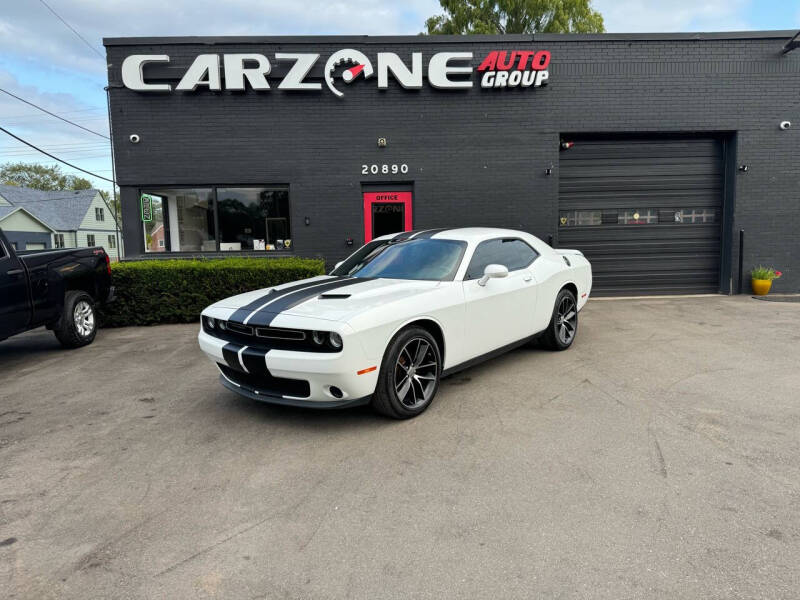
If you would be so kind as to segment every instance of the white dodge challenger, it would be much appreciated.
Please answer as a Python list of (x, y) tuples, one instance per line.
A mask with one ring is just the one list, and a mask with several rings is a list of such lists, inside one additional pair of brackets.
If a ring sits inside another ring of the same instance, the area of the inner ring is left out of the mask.
[(578, 250), (555, 250), (531, 234), (513, 230), (486, 228), (464, 228), (405, 232), (381, 237), (364, 245), (327, 275), (237, 295), (212, 304), (201, 313), (200, 347), (218, 367), (222, 385), (246, 397), (274, 403), (329, 408), (371, 403), (381, 413), (396, 418), (410, 418), (423, 412), (433, 401), (442, 377), (537, 338), (554, 351), (569, 349), (577, 334), (578, 314), (591, 292), (592, 277), (590, 264)]

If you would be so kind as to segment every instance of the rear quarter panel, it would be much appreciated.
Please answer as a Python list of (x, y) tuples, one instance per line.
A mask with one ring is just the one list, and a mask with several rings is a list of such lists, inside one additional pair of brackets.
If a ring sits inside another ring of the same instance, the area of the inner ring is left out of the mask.
[(84, 290), (98, 301), (105, 300), (110, 284), (110, 278), (107, 273), (104, 253), (101, 248), (91, 249), (84, 249), (47, 251), (30, 254), (22, 253), (20, 257), (28, 268), (33, 306), (33, 325), (39, 325), (58, 318), (63, 308), (64, 294), (70, 290)]
[(547, 253), (535, 261), (532, 268), (538, 287), (537, 309), (534, 321), (536, 331), (543, 331), (549, 323), (552, 316), (556, 298), (560, 290), (568, 284), (573, 284), (577, 289), (578, 308), (581, 309), (587, 300), (591, 290), (591, 268), (589, 262), (581, 255), (571, 255), (567, 257), (571, 264), (568, 266), (561, 255)]

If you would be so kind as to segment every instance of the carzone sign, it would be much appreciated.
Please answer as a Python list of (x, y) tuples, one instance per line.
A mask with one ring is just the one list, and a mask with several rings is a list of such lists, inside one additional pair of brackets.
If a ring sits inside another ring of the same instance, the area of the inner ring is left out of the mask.
[[(320, 53), (275, 53), (272, 61), (263, 54), (248, 53), (244, 54), (201, 54), (195, 58), (174, 89), (178, 91), (193, 91), (201, 88), (215, 91), (252, 89), (258, 91), (271, 90), (271, 85), (281, 90), (306, 91), (322, 91), (322, 81), (309, 79), (310, 70), (320, 61)], [(376, 76), (378, 89), (388, 89), (390, 78), (405, 89), (420, 89), (423, 85), (423, 52), (411, 52), (410, 65), (393, 52), (378, 52), (375, 65), (361, 50), (342, 49), (329, 56), (325, 62), (322, 79), (331, 93), (339, 97), (345, 95), (341, 88), (360, 79), (369, 80)], [(478, 68), (481, 88), (536, 88), (548, 84), (551, 52), (543, 50), (493, 50), (482, 59)], [(427, 82), (432, 88), (447, 89), (472, 89), (473, 52), (439, 52), (430, 56), (427, 66)], [(130, 55), (123, 60), (121, 71), (123, 84), (126, 88), (139, 92), (173, 92), (172, 84), (149, 81), (145, 74), (145, 66), (156, 63), (166, 64), (170, 62), (169, 55)], [(279, 82), (270, 77), (273, 63), (288, 63), (289, 67)]]

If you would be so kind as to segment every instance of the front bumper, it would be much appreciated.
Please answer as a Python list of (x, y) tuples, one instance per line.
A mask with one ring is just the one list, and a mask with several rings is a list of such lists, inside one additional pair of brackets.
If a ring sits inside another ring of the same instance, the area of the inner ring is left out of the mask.
[[(262, 350), (229, 342), (212, 336), (201, 329), (198, 335), (198, 341), (202, 351), (216, 364), (220, 372), (220, 380), (225, 387), (243, 396), (262, 401), (295, 406), (309, 406), (321, 408), (336, 408), (368, 403), (376, 387), (379, 368), (358, 376), (358, 372), (375, 365), (368, 363), (361, 344), (351, 335), (344, 334), (343, 351), (336, 353), (302, 352), (286, 350)], [(341, 395), (337, 396), (335, 388), (339, 390)]]

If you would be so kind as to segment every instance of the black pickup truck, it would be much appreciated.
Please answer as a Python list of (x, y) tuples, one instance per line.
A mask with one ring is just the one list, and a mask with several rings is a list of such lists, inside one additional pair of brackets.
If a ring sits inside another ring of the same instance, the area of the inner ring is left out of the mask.
[(113, 300), (113, 291), (109, 257), (101, 247), (17, 252), (0, 229), (0, 340), (40, 326), (45, 326), (53, 331), (61, 344), (69, 349), (92, 343), (97, 331), (96, 304)]

